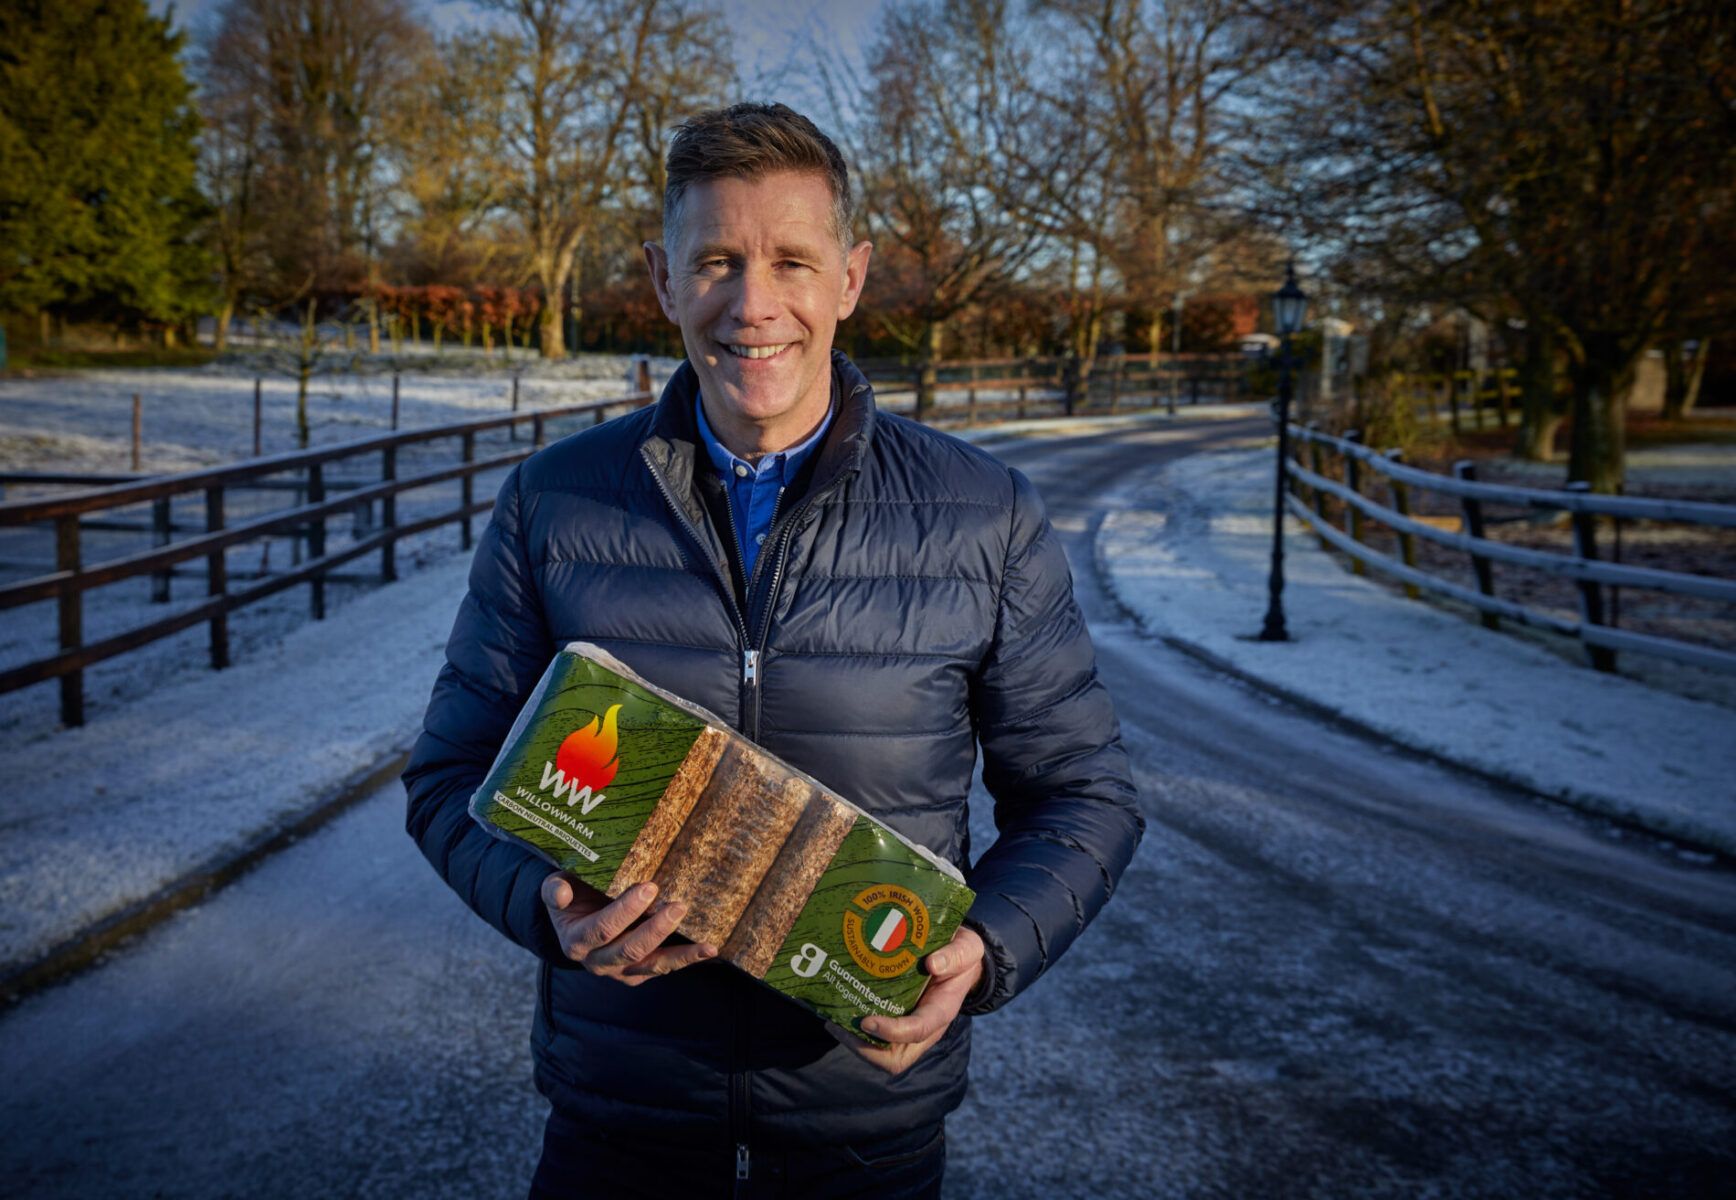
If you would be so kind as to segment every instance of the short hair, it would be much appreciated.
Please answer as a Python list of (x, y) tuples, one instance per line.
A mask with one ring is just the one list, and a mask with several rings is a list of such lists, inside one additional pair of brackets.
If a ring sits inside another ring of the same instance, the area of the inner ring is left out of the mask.
[(833, 223), (842, 249), (849, 250), (853, 210), (848, 170), (838, 147), (808, 118), (780, 103), (740, 103), (696, 114), (677, 128), (666, 159), (666, 182), (663, 201), (663, 233), (666, 246), (673, 242), (680, 226), (685, 193), (692, 184), (726, 176), (750, 180), (778, 171), (816, 172), (825, 177), (833, 197)]

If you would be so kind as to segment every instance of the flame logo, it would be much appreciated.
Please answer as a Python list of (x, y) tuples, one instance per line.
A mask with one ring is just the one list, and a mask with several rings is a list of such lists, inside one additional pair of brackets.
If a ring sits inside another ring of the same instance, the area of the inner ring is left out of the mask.
[(556, 769), (574, 786), (599, 791), (607, 787), (616, 775), (619, 765), (617, 754), (617, 714), (621, 706), (617, 704), (609, 707), (600, 722), (595, 716), (587, 726), (571, 733), (561, 744), (556, 755)]

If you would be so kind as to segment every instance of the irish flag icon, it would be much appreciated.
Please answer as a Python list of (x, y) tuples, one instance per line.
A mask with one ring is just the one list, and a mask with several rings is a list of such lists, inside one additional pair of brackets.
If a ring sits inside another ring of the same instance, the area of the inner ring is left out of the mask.
[(904, 941), (909, 931), (910, 923), (905, 913), (894, 907), (888, 907), (869, 919), (870, 944), (877, 953), (886, 954), (896, 950)]

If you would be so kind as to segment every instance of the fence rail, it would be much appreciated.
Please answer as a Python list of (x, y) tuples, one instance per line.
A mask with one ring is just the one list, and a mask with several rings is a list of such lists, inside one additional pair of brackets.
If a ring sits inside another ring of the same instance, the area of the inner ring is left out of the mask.
[[(378, 552), (381, 581), (395, 580), (398, 541), (449, 524), (459, 524), (461, 547), (473, 544), (473, 519), (491, 510), (493, 498), (475, 499), (475, 477), (521, 462), (544, 443), (548, 422), (590, 414), (599, 423), (611, 410), (622, 411), (650, 402), (649, 382), (642, 376), (639, 391), (623, 396), (386, 434), (314, 449), (261, 457), (170, 476), (108, 477), (103, 486), (46, 498), (0, 502), (0, 529), (52, 525), (55, 550), (55, 570), (0, 586), (0, 611), (52, 600), (57, 603), (58, 652), (0, 671), (0, 694), (58, 677), (63, 724), (82, 725), (84, 714), (83, 671), (94, 664), (204, 623), (209, 625), (211, 666), (227, 667), (230, 657), (227, 617), (231, 612), (303, 583), (309, 585), (312, 616), (325, 616), (325, 586), (338, 566)], [(84, 638), (84, 594), (91, 589), (142, 576), (153, 579), (153, 599), (168, 599), (168, 576), (176, 565), (202, 559), (206, 565), (207, 598), (179, 612), (91, 642)], [(230, 585), (226, 553), (239, 545), (287, 533), (306, 542), (310, 557), (292, 569), (240, 588)], [(160, 545), (96, 562), (85, 561), (84, 534), (89, 530), (155, 531)], [(454, 481), (461, 485), (457, 506), (400, 521), (396, 502), (402, 494)], [(294, 490), (295, 503), (237, 523), (226, 521), (227, 499), (236, 492)], [(408, 474), (398, 472), (400, 449), (446, 440), (458, 441), (458, 462)], [(178, 498), (203, 500), (205, 520), (194, 536), (171, 541), (170, 505)], [(343, 547), (327, 548), (329, 521), (367, 506), (369, 525)], [(531, 441), (478, 458), (477, 435), (504, 429), (515, 438), (521, 426), (531, 427)], [(359, 463), (374, 458), (370, 481), (327, 479), (328, 466)], [(96, 517), (144, 504), (152, 506), (152, 524), (123, 523)], [(12, 483), (66, 483), (76, 477), (16, 472), (3, 478)], [(371, 515), (376, 503), (381, 515), (376, 528)]]
[[(1597, 516), (1736, 529), (1736, 506), (1687, 501), (1599, 495), (1578, 484), (1559, 491), (1478, 482), (1471, 463), (1459, 463), (1452, 478), (1404, 465), (1396, 451), (1379, 452), (1361, 443), (1354, 432), (1340, 438), (1292, 424), (1298, 454), (1305, 445), (1311, 452), (1310, 466), (1294, 460), (1287, 468), (1292, 480), (1311, 494), (1304, 498), (1295, 486), (1286, 497), (1286, 508), (1310, 526), (1321, 539), (1353, 558), (1358, 573), (1370, 567), (1405, 583), (1412, 594), (1420, 587), (1451, 597), (1476, 609), (1490, 628), (1503, 619), (1578, 639), (1595, 669), (1614, 670), (1616, 651), (1641, 653), (1736, 673), (1736, 653), (1709, 646), (1616, 628), (1605, 620), (1604, 588), (1633, 588), (1736, 604), (1736, 580), (1620, 564), (1599, 558), (1595, 529)], [(1572, 555), (1511, 545), (1485, 537), (1483, 504), (1568, 513), (1572, 518), (1574, 550)], [(1492, 564), (1500, 562), (1573, 582), (1579, 593), (1579, 620), (1537, 610), (1495, 595)], [(1416, 566), (1415, 540), (1419, 538), (1462, 553), (1471, 560), (1475, 589), (1423, 571)], [(1455, 497), (1460, 503), (1462, 531), (1444, 529), (1411, 515), (1412, 489)], [(1367, 546), (1365, 520), (1374, 520), (1394, 532), (1400, 547), (1400, 560)], [(1388, 507), (1363, 494), (1364, 470), (1385, 479), (1394, 502)], [(1326, 496), (1339, 500), (1348, 516), (1343, 529), (1326, 518)], [(1330, 479), (1321, 460), (1321, 451), (1337, 454), (1342, 462), (1341, 479)]]
[[(1144, 355), (1102, 356), (1083, 367), (1078, 360), (1063, 357), (957, 360), (934, 364), (933, 407), (920, 416), (930, 422), (975, 425), (987, 419), (1023, 419), (1032, 415), (1075, 415), (1149, 408), (1161, 403), (1172, 409), (1180, 403), (1196, 404), (1208, 391), (1223, 401), (1240, 402), (1251, 398), (1247, 373), (1256, 362), (1241, 354), (1164, 355), (1155, 365)], [(885, 405), (888, 397), (921, 396), (923, 363), (897, 359), (859, 361)], [(943, 399), (963, 394), (963, 402)], [(997, 393), (1010, 398), (987, 398)]]

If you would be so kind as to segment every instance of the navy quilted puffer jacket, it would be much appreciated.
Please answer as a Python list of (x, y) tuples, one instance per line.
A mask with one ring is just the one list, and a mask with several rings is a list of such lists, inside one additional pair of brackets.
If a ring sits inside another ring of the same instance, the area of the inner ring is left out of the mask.
[[(741, 604), (704, 491), (716, 483), (694, 427), (695, 375), (684, 363), (656, 405), (567, 438), (535, 454), (506, 479), (481, 544), (405, 780), (408, 829), (434, 867), (478, 914), (540, 958), (540, 1001), (532, 1036), (538, 1086), (559, 1110), (599, 1128), (736, 1143), (851, 1142), (941, 1119), (965, 1094), (970, 1018), (966, 1015), (907, 1073), (889, 1077), (835, 1042), (817, 1019), (722, 962), (703, 963), (633, 989), (589, 975), (561, 955), (538, 893), (548, 864), (474, 824), (466, 805), (555, 650), (571, 640), (596, 642), (654, 683), (716, 712), (753, 740), (964, 869), (978, 897), (969, 919), (989, 947), (987, 992), (967, 1012), (988, 1012), (1018, 994), (1058, 958), (1107, 900), (1143, 832), (1136, 793), (1061, 550), (1032, 487), (1020, 474), (961, 441), (876, 409), (866, 379), (841, 355), (833, 356), (838, 412), (804, 493), (779, 514)], [(979, 741), (1000, 838), (971, 866), (965, 804)]]

